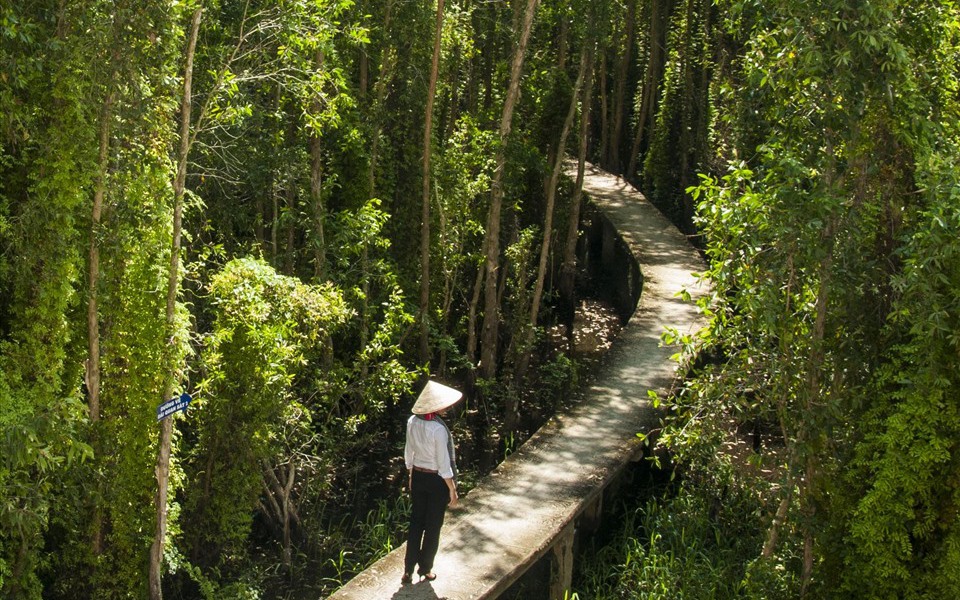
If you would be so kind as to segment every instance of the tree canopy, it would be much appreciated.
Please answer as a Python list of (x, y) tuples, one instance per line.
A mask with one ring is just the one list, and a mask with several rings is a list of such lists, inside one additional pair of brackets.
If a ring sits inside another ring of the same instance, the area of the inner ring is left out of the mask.
[[(662, 434), (690, 482), (710, 480), (731, 457), (718, 449), (751, 427), (762, 441), (749, 459), (770, 467), (773, 478), (739, 476), (729, 493), (754, 499), (763, 543), (739, 546), (746, 576), (794, 594), (912, 598), (960, 596), (960, 412), (956, 364), (960, 354), (960, 194), (958, 184), (958, 10), (951, 2), (690, 0), (381, 0), (29, 0), (0, 3), (0, 596), (21, 598), (276, 597), (299, 588), (324, 592), (391, 545), (400, 421), (416, 383), (432, 373), (469, 391), (471, 439), (489, 438), (503, 447), (471, 447), (462, 453), (478, 473), (578, 379), (577, 364), (547, 328), (572, 330), (574, 306), (587, 290), (577, 284), (581, 193), (557, 176), (564, 155), (590, 160), (634, 183), (704, 251), (713, 290), (710, 329), (686, 340), (687, 380), (668, 403), (669, 421)], [(195, 397), (188, 410), (157, 423), (157, 405), (186, 391)], [(349, 515), (362, 542), (346, 545)]]

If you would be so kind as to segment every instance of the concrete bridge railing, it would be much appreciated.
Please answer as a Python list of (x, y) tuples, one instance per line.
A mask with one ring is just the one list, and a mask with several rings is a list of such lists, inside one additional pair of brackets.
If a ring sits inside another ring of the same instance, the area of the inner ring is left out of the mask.
[[(600, 373), (579, 405), (555, 417), (461, 500), (462, 509), (448, 512), (435, 567), (439, 579), (401, 587), (404, 545), (362, 572), (330, 597), (339, 600), (372, 600), (398, 598), (444, 598), (455, 600), (496, 598), (543, 558), (549, 557), (551, 575), (543, 596), (559, 600), (570, 587), (573, 565), (573, 544), (578, 530), (595, 527), (605, 490), (632, 460), (638, 459), (641, 449), (636, 433), (657, 427), (658, 416), (648, 400), (648, 390), (666, 392), (676, 380), (676, 363), (669, 358), (676, 350), (660, 346), (660, 335), (668, 328), (691, 333), (706, 323), (694, 306), (676, 295), (685, 288), (695, 299), (704, 293), (693, 275), (705, 266), (683, 235), (629, 184), (588, 165), (583, 190), (603, 214), (605, 224), (600, 246), (601, 260), (615, 261), (615, 245), (622, 245), (634, 259), (618, 266), (628, 280), (621, 295), (637, 306), (610, 351)], [(568, 176), (575, 177), (576, 165), (567, 165)]]

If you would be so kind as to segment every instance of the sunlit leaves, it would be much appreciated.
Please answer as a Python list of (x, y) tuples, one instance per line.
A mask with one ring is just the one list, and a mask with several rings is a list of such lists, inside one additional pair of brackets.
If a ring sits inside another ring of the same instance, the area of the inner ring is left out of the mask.
[(731, 130), (743, 145), (726, 175), (705, 177), (692, 192), (700, 201), (698, 222), (705, 235), (714, 291), (712, 329), (703, 340), (716, 354), (671, 409), (685, 425), (663, 436), (691, 458), (725, 437), (730, 421), (754, 420), (779, 430), (788, 453), (785, 485), (795, 486), (799, 502), (816, 506), (822, 521), (801, 523), (810, 539), (821, 537), (822, 577), (856, 595), (908, 597), (956, 595), (956, 553), (951, 551), (956, 492), (933, 474), (940, 471), (949, 482), (956, 477), (957, 420), (955, 380), (943, 366), (957, 361), (957, 288), (955, 219), (956, 185), (952, 160), (936, 159), (941, 148), (956, 148), (957, 101), (943, 94), (956, 88), (955, 59), (945, 58), (955, 46), (956, 10), (894, 2), (867, 3), (856, 8), (830, 0), (813, 3), (733, 3), (732, 36), (749, 29), (740, 76), (749, 84), (740, 96), (724, 95), (733, 102)]
[(237, 259), (228, 262), (209, 284), (214, 316), (213, 330), (206, 340), (202, 358), (205, 377), (195, 401), (197, 442), (191, 453), (190, 472), (200, 479), (191, 489), (187, 514), (194, 526), (205, 533), (197, 543), (207, 544), (214, 554), (203, 561), (205, 566), (235, 567), (241, 564), (246, 551), (245, 544), (261, 487), (262, 463), (272, 461), (279, 448), (290, 442), (281, 432), (297, 430), (309, 441), (310, 415), (297, 406), (308, 402), (296, 395), (295, 384), (309, 366), (308, 357), (315, 353), (315, 346), (351, 315), (340, 292), (330, 285), (314, 286), (280, 274), (261, 260)]

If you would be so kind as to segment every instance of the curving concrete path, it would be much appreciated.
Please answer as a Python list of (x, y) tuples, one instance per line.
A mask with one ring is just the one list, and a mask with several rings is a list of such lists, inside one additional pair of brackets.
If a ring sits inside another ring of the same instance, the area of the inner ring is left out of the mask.
[[(647, 390), (667, 391), (676, 380), (676, 363), (669, 358), (677, 349), (660, 346), (660, 336), (668, 327), (691, 333), (706, 323), (693, 304), (682, 301), (676, 294), (686, 288), (695, 299), (704, 293), (692, 273), (704, 270), (703, 262), (682, 234), (628, 183), (588, 165), (583, 190), (603, 213), (632, 254), (642, 272), (643, 288), (636, 310), (610, 350), (595, 384), (586, 391), (583, 402), (563, 414), (557, 415), (465, 497), (459, 509), (448, 512), (435, 567), (437, 581), (400, 586), (405, 544), (361, 573), (330, 597), (337, 600), (434, 599), (466, 600), (497, 597), (549, 551), (559, 563), (572, 562), (572, 537), (579, 518), (596, 505), (606, 486), (641, 451), (635, 434), (657, 426), (659, 418), (648, 400)], [(567, 175), (576, 178), (576, 164), (567, 164)], [(569, 564), (560, 570), (569, 572)]]

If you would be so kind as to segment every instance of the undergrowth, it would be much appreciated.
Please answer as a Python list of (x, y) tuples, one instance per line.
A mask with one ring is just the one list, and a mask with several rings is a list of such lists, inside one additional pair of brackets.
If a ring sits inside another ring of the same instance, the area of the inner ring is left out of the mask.
[[(622, 502), (612, 515), (604, 517), (619, 524), (605, 540), (598, 540), (599, 547), (586, 548), (579, 557), (571, 599), (664, 600), (779, 599), (797, 597), (798, 585), (785, 565), (759, 558), (766, 529), (757, 494), (728, 474), (711, 473), (714, 477), (687, 476), (672, 494), (656, 494), (631, 507)], [(792, 560), (796, 560), (795, 552), (781, 552)]]

